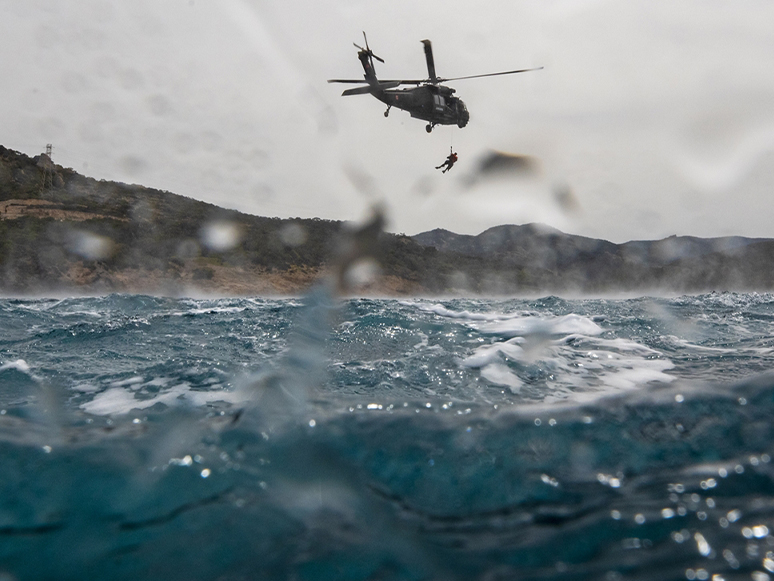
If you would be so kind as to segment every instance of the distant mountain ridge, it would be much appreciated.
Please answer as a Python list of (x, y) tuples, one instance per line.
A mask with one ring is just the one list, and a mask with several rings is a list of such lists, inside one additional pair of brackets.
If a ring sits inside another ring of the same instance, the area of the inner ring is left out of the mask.
[(695, 292), (714, 290), (768, 290), (774, 288), (774, 240), (736, 236), (712, 238), (677, 236), (651, 241), (632, 241), (620, 244), (565, 233), (541, 224), (495, 226), (475, 236), (457, 234), (442, 229), (416, 234), (413, 239), (424, 246), (434, 248), (440, 252), (451, 252), (497, 262), (503, 269), (520, 269), (543, 274), (542, 278), (552, 289), (559, 280), (562, 289), (634, 291), (638, 289)]
[[(347, 226), (344, 222), (314, 219), (281, 219), (248, 215), (175, 194), (138, 186), (92, 179), (52, 163), (45, 154), (33, 158), (0, 146), (0, 294), (140, 292), (159, 294), (279, 295), (298, 294), (330, 271), (337, 243)], [(378, 258), (382, 273), (356, 291), (373, 295), (501, 295), (576, 294), (774, 290), (774, 240), (739, 237), (705, 239), (685, 236), (653, 241), (632, 241), (623, 244), (566, 234), (545, 225), (499, 225), (473, 237), (438, 229), (411, 236), (383, 233), (378, 236)]]
[(648, 263), (653, 266), (664, 266), (677, 260), (697, 258), (715, 253), (731, 253), (755, 243), (764, 242), (766, 239), (735, 236), (730, 237), (702, 238), (687, 236), (671, 236), (665, 239), (650, 241), (632, 241), (621, 244), (565, 233), (546, 225), (532, 223), (524, 225), (504, 225), (492, 227), (477, 235), (460, 235), (441, 228), (411, 236), (419, 244), (444, 252), (456, 252), (472, 256), (487, 257), (496, 254), (509, 256), (516, 264), (535, 263), (565, 265), (575, 260), (582, 255), (600, 255), (606, 253), (618, 255), (623, 260), (636, 260)]

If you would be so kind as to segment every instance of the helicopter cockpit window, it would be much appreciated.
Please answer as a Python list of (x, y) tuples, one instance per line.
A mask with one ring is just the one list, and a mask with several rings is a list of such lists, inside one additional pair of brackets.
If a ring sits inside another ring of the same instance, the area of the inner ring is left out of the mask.
[(442, 111), (444, 110), (446, 105), (444, 96), (438, 95), (434, 95), (433, 98), (434, 96), (435, 107), (437, 111)]

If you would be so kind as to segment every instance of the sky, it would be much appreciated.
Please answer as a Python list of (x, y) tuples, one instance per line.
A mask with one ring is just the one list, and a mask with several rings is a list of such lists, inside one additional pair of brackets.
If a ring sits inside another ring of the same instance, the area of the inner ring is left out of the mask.
[[(54, 162), (94, 178), (141, 184), (260, 216), (363, 220), (376, 202), (386, 207), (389, 231), (410, 234), (440, 228), (471, 235), (501, 224), (543, 223), (566, 232), (617, 242), (660, 239), (669, 235), (774, 237), (770, 198), (774, 190), (774, 6), (770, 0), (702, 1), (604, 0), (317, 0), (131, 0), (0, 0), (0, 145), (35, 156), (52, 143)], [(386, 61), (375, 66), (381, 78), (426, 78), (421, 39), (432, 39), (438, 76), (451, 77), (543, 66), (533, 73), (450, 82), (467, 105), (472, 119), (466, 128), (439, 126), (428, 135), (423, 122), (395, 109), (385, 118), (385, 106), (370, 96), (340, 97), (343, 85), (327, 84), (328, 78), (361, 78), (362, 72), (353, 42), (360, 44), (365, 30), (372, 50)], [(477, 169), (492, 151), (530, 157), (531, 172), (483, 176)], [(452, 146), (460, 160), (446, 175), (436, 170)]]

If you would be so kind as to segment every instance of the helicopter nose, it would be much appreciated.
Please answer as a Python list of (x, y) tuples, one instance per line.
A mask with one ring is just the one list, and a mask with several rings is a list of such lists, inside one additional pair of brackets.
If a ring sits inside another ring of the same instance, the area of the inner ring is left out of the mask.
[(457, 105), (457, 124), (459, 128), (463, 128), (468, 124), (470, 116), (467, 108), (462, 100), (458, 100)]

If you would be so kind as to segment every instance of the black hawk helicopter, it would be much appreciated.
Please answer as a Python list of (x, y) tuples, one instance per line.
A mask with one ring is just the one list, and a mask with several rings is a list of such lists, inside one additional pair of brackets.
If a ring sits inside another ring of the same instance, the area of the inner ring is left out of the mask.
[[(392, 106), (407, 111), (415, 118), (427, 121), (426, 130), (429, 134), (436, 125), (456, 125), (461, 128), (467, 125), (470, 115), (464, 102), (454, 95), (455, 89), (441, 84), (448, 81), (504, 75), (540, 70), (541, 67), (451, 78), (441, 78), (436, 76), (431, 40), (422, 40), (426, 59), (429, 78), (421, 80), (378, 80), (374, 70), (374, 59), (384, 63), (383, 59), (373, 53), (369, 45), (364, 31), (365, 48), (353, 43), (359, 49), (358, 56), (365, 72), (364, 79), (329, 79), (328, 83), (367, 83), (367, 85), (345, 90), (341, 96), (370, 94), (388, 106), (383, 116), (387, 117)], [(411, 89), (396, 89), (402, 85), (417, 85)]]

